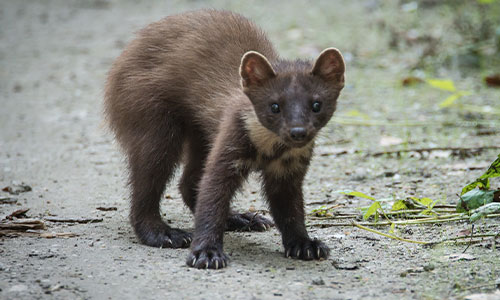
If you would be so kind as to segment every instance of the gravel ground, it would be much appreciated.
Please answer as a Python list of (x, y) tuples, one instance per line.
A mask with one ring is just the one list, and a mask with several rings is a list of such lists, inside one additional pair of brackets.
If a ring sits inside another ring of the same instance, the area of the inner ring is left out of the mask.
[[(325, 221), (312, 217), (307, 220), (311, 235), (321, 237), (332, 249), (332, 258), (318, 262), (305, 262), (283, 258), (280, 234), (274, 229), (264, 233), (226, 233), (225, 248), (231, 259), (229, 267), (218, 271), (190, 269), (184, 264), (188, 249), (157, 249), (138, 244), (128, 223), (128, 198), (124, 160), (102, 118), (102, 92), (107, 70), (136, 30), (166, 15), (201, 7), (228, 8), (247, 15), (266, 30), (284, 56), (314, 57), (325, 46), (336, 46), (344, 52), (348, 65), (346, 88), (341, 97), (337, 116), (323, 132), (304, 189), (308, 212), (323, 205), (339, 205), (338, 211), (356, 212), (371, 201), (341, 195), (337, 190), (358, 190), (378, 198), (415, 196), (438, 199), (444, 204), (454, 204), (461, 187), (481, 174), (498, 153), (498, 149), (455, 155), (449, 151), (435, 151), (422, 158), (403, 153), (402, 157), (365, 155), (374, 152), (395, 149), (433, 147), (480, 147), (497, 145), (500, 135), (495, 116), (440, 109), (435, 105), (448, 94), (423, 85), (402, 89), (399, 84), (411, 55), (383, 52), (388, 38), (369, 24), (385, 14), (402, 14), (395, 0), (377, 9), (378, 1), (319, 1), (315, 6), (305, 1), (293, 1), (287, 6), (261, 1), (235, 4), (228, 1), (142, 1), (0, 1), (0, 188), (22, 182), (32, 187), (31, 191), (15, 195), (0, 191), (0, 197), (14, 197), (18, 204), (0, 204), (1, 219), (18, 209), (29, 208), (27, 215), (33, 218), (94, 218), (100, 221), (91, 223), (59, 223), (46, 221), (46, 232), (71, 232), (79, 236), (65, 238), (0, 236), (0, 299), (362, 299), (429, 299), (460, 298), (473, 293), (493, 292), (500, 276), (500, 257), (494, 243), (484, 242), (467, 249), (464, 260), (451, 259), (450, 255), (463, 253), (465, 245), (429, 247), (392, 240), (354, 227), (314, 226)], [(400, 236), (417, 240), (437, 240), (458, 235), (471, 227), (467, 222), (399, 227)], [(177, 177), (167, 189), (162, 207), (168, 221), (178, 228), (193, 229), (193, 218), (183, 204), (176, 186)], [(459, 90), (474, 90), (474, 104), (498, 108), (499, 90), (488, 89), (477, 82), (478, 74), (461, 77), (452, 72), (440, 71), (442, 76), (454, 78)], [(258, 178), (253, 176), (233, 204), (239, 209), (267, 210), (260, 198)], [(476, 224), (476, 232), (499, 232), (499, 219), (487, 219)], [(366, 123), (383, 122), (382, 126), (354, 126), (341, 117), (365, 116)], [(410, 120), (428, 122), (429, 126), (392, 126)], [(468, 126), (479, 118), (494, 125)], [(117, 210), (101, 211), (98, 207), (113, 207)], [(446, 122), (457, 126), (431, 125)], [(427, 19), (440, 17), (431, 13)]]

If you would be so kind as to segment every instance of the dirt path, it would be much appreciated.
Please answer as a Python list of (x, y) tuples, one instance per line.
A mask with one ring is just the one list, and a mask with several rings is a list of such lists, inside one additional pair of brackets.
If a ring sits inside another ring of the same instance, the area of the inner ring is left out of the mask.
[[(95, 1), (1, 1), (0, 6), (0, 187), (11, 185), (12, 181), (24, 182), (32, 187), (32, 191), (13, 196), (18, 204), (0, 204), (1, 219), (18, 209), (27, 208), (29, 217), (96, 218), (103, 221), (88, 224), (47, 222), (47, 232), (71, 232), (79, 235), (72, 238), (0, 237), (0, 299), (358, 299), (362, 298), (397, 299), (438, 299), (462, 296), (480, 291), (492, 291), (500, 275), (498, 252), (490, 242), (471, 247), (466, 251), (474, 260), (451, 260), (448, 255), (463, 252), (464, 245), (430, 248), (391, 240), (351, 227), (309, 227), (311, 235), (320, 237), (331, 247), (332, 256), (328, 261), (304, 262), (283, 258), (280, 236), (275, 229), (265, 233), (227, 233), (224, 246), (232, 261), (227, 269), (215, 271), (189, 269), (184, 262), (189, 250), (155, 249), (138, 244), (128, 223), (128, 204), (123, 159), (105, 128), (101, 113), (102, 89), (108, 67), (135, 31), (150, 22), (172, 13), (203, 6), (198, 2), (149, 1), (139, 5), (131, 1)], [(366, 156), (362, 153), (330, 155), (345, 150), (377, 151), (387, 149), (379, 144), (383, 136), (399, 136), (409, 147), (494, 145), (500, 138), (498, 128), (493, 128), (493, 134), (479, 135), (475, 127), (451, 127), (351, 126), (332, 121), (323, 134), (305, 186), (308, 212), (320, 206), (319, 202), (343, 205), (341, 210), (353, 212), (370, 202), (342, 196), (336, 190), (359, 190), (377, 197), (425, 196), (453, 204), (461, 186), (481, 173), (498, 151), (487, 151), (465, 158), (442, 151), (427, 159)], [(252, 18), (266, 29), (284, 55), (312, 57), (324, 46), (337, 46), (348, 55), (347, 84), (337, 116), (345, 116), (355, 110), (378, 120), (454, 121), (463, 117), (457, 113), (437, 110), (434, 105), (444, 94), (423, 88), (401, 89), (394, 83), (400, 79), (401, 68), (390, 66), (397, 56), (383, 56), (381, 43), (375, 29), (367, 33), (362, 13), (368, 14), (366, 5), (343, 4), (343, 11), (334, 9), (342, 4), (322, 4), (307, 10), (309, 4), (301, 2), (285, 7), (275, 4), (230, 4), (216, 1), (209, 5), (236, 10)], [(434, 240), (455, 235), (471, 226), (465, 222), (445, 225), (400, 227), (400, 235), (417, 240)], [(168, 220), (178, 228), (193, 228), (192, 218), (182, 203), (176, 185), (168, 186), (162, 208)], [(234, 203), (240, 209), (266, 209), (260, 198), (258, 181), (253, 177)], [(482, 105), (495, 105), (500, 92), (477, 87), (471, 78), (461, 79), (461, 88), (474, 88)], [(497, 218), (477, 224), (480, 231), (499, 231), (499, 222)], [(100, 211), (97, 207), (117, 207), (110, 211)], [(279, 18), (272, 11), (282, 13)], [(309, 218), (311, 224), (319, 221)]]

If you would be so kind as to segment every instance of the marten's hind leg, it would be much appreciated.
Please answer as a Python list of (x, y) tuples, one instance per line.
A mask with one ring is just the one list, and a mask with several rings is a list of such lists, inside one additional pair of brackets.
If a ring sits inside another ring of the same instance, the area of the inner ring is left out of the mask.
[(203, 174), (204, 166), (209, 149), (208, 143), (205, 142), (205, 140), (199, 132), (195, 135), (193, 134), (190, 139), (186, 141), (185, 154), (185, 164), (182, 176), (179, 184), (179, 188), (184, 202), (189, 208), (194, 215), (196, 200), (198, 195), (199, 183)]
[(163, 119), (161, 124), (156, 124), (155, 128), (150, 128), (145, 132), (141, 132), (140, 138), (134, 139), (135, 144), (129, 150), (130, 183), (132, 191), (132, 198), (130, 220), (136, 234), (141, 243), (155, 247), (182, 248), (189, 247), (192, 239), (191, 234), (178, 229), (171, 228), (162, 219), (160, 212), (160, 201), (166, 184), (171, 178), (180, 161), (183, 141), (181, 127), (172, 120)]

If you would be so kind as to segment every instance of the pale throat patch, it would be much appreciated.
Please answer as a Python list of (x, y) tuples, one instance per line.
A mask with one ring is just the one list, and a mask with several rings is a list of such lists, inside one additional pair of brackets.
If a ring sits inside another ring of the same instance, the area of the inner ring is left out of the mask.
[[(246, 166), (252, 169), (256, 168), (280, 177), (285, 176), (301, 169), (304, 167), (303, 162), (304, 159), (308, 161), (312, 155), (312, 150), (314, 146), (314, 141), (312, 141), (306, 145), (300, 148), (292, 148), (286, 151), (278, 158), (271, 161), (263, 160), (262, 157), (265, 156), (270, 157), (274, 156), (276, 150), (280, 145), (284, 145), (280, 137), (273, 132), (264, 127), (259, 121), (254, 111), (253, 110), (245, 115), (245, 125), (249, 133), (250, 139), (258, 151), (257, 160), (252, 162), (248, 161), (239, 161), (240, 166)], [(288, 160), (288, 163), (283, 163)]]
[(246, 129), (248, 130), (250, 139), (255, 146), (259, 152), (267, 156), (272, 156), (273, 152), (274, 154), (275, 145), (283, 144), (280, 137), (273, 132), (263, 126), (258, 119), (253, 109), (244, 115)]

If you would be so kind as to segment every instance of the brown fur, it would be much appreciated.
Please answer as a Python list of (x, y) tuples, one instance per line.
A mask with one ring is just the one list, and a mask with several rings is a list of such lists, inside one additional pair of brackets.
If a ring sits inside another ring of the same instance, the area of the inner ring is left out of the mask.
[[(302, 185), (312, 153), (316, 134), (330, 119), (335, 109), (337, 98), (343, 86), (344, 63), (337, 49), (326, 49), (315, 62), (281, 60), (263, 32), (251, 22), (240, 15), (225, 11), (203, 10), (168, 17), (143, 29), (114, 63), (109, 74), (105, 94), (105, 111), (111, 126), (128, 159), (132, 201), (130, 219), (139, 240), (144, 244), (160, 247), (187, 247), (191, 244), (192, 251), (187, 261), (188, 265), (200, 268), (218, 268), (226, 265), (227, 259), (222, 248), (223, 230), (267, 230), (273, 223), (259, 215), (233, 213), (230, 209), (231, 198), (252, 170), (262, 172), (263, 188), (275, 222), (282, 235), (286, 255), (303, 259), (319, 259), (328, 257), (328, 247), (319, 241), (308, 238), (304, 223)], [(166, 184), (183, 158), (184, 169), (179, 187), (184, 201), (195, 215), (195, 233), (191, 243), (191, 234), (168, 226), (160, 216), (159, 203)], [(318, 102), (322, 102), (317, 113), (310, 110)]]

